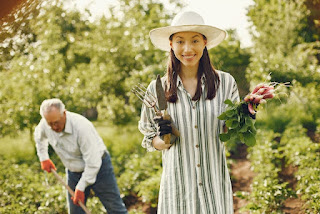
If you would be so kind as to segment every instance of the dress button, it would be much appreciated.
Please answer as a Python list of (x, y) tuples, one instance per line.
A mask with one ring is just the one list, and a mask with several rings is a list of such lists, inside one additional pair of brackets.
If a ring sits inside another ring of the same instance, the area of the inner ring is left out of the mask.
[(194, 106), (191, 108), (195, 109), (197, 107)]
[(200, 181), (199, 185), (202, 186), (203, 185)]
[(197, 143), (196, 148), (199, 148), (199, 145)]
[(195, 124), (195, 128), (198, 128), (197, 124), (196, 126)]
[(200, 164), (197, 164), (197, 167), (200, 167)]

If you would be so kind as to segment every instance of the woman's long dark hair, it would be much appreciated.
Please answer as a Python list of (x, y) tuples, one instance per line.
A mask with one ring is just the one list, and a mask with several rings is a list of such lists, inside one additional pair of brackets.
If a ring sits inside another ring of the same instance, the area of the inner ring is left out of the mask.
[[(198, 79), (197, 84), (197, 89), (195, 94), (192, 100), (199, 100), (202, 94), (201, 78), (204, 73), (206, 82), (205, 82), (207, 90), (207, 99), (213, 99), (216, 95), (216, 93), (220, 83), (220, 80), (218, 74), (211, 63), (208, 52), (207, 48), (205, 47), (201, 58), (199, 64), (197, 79)], [(174, 103), (178, 100), (177, 91), (177, 77), (181, 70), (181, 62), (176, 58), (172, 49), (171, 49), (168, 62), (167, 69), (167, 75), (166, 94), (166, 98), (168, 102)]]

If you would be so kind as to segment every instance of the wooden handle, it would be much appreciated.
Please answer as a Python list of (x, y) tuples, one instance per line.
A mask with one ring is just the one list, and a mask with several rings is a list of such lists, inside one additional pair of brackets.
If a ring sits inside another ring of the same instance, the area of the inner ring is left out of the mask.
[(164, 114), (163, 118), (167, 120), (170, 120), (171, 121), (172, 133), (174, 135), (177, 137), (180, 137), (180, 133), (179, 131), (174, 124), (171, 119), (171, 117), (167, 112), (166, 110), (164, 113)]
[(176, 137), (180, 137), (180, 133), (178, 129), (177, 129), (173, 123), (172, 123), (171, 127), (172, 125), (172, 134), (176, 136)]
[[(71, 195), (72, 196), (74, 197), (75, 192), (74, 194), (74, 192), (64, 181), (57, 173), (54, 169), (51, 168), (51, 171), (60, 183), (62, 183)], [(84, 204), (80, 201), (79, 202), (80, 207), (84, 210), (86, 214), (91, 214), (91, 213)]]
[[(170, 133), (165, 135), (164, 136), (164, 140), (165, 144), (170, 144), (171, 138), (171, 134)], [(165, 110), (163, 115), (163, 119), (166, 120), (171, 120), (171, 118), (169, 114), (168, 115), (167, 110)]]

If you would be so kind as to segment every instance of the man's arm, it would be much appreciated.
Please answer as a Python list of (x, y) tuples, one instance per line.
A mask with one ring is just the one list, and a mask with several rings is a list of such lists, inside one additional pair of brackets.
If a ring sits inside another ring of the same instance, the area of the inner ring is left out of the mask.
[(106, 149), (100, 137), (91, 123), (87, 126), (83, 127), (79, 130), (79, 137), (78, 139), (80, 148), (85, 165), (84, 171), (76, 187), (76, 189), (81, 190), (79, 191), (84, 191), (86, 187), (90, 185), (95, 183), (97, 175), (101, 166), (102, 160), (102, 151)]
[(48, 140), (43, 129), (41, 122), (40, 122), (36, 128), (35, 127), (34, 137), (36, 144), (37, 154), (41, 163), (41, 169), (47, 171), (47, 172), (51, 172), (51, 169), (57, 170), (53, 162), (49, 159), (48, 150)]
[(36, 145), (37, 154), (41, 162), (49, 159), (48, 150), (48, 140), (44, 132), (42, 125), (43, 125), (41, 121), (40, 122), (36, 127), (34, 133), (34, 138)]

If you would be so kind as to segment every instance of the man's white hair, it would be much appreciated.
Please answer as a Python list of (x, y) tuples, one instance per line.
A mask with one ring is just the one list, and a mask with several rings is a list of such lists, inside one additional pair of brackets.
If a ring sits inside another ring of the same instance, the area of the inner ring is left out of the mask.
[(59, 110), (61, 114), (62, 115), (65, 110), (65, 106), (61, 100), (57, 98), (53, 98), (51, 99), (47, 99), (43, 101), (40, 107), (40, 114), (44, 119), (44, 114), (45, 114), (51, 111), (53, 107)]

